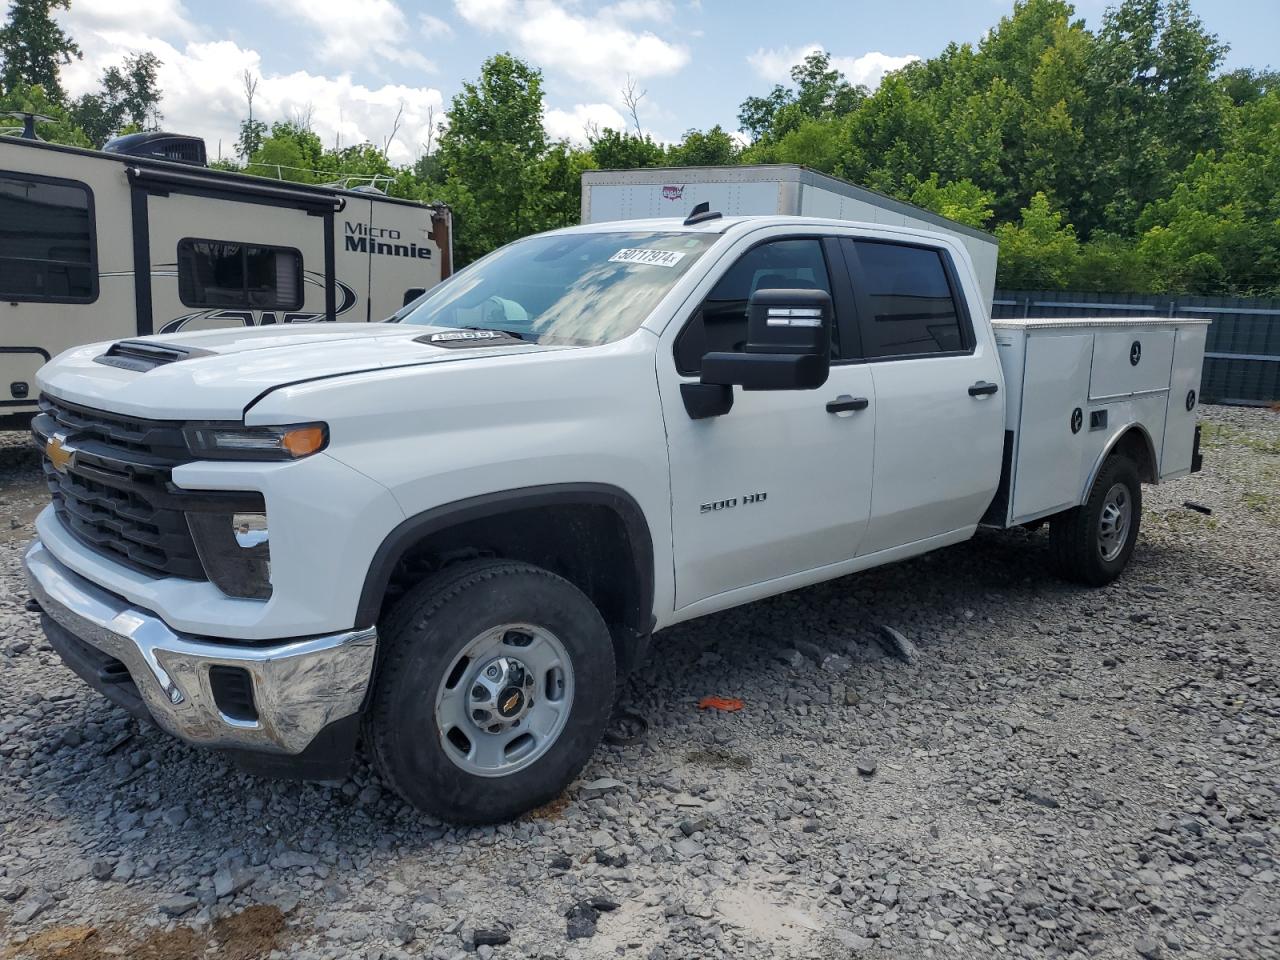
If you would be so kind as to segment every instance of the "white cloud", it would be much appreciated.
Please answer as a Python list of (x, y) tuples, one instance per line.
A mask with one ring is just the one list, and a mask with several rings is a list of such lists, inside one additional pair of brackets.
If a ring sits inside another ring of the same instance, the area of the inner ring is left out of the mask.
[[(851, 82), (876, 89), (885, 74), (921, 58), (916, 55), (893, 56), (873, 51), (858, 57), (833, 56), (830, 63)], [(763, 79), (776, 83), (790, 83), (790, 68), (800, 63), (810, 54), (825, 49), (821, 44), (815, 43), (800, 47), (791, 47), (767, 49), (762, 48), (747, 57), (748, 62)]]
[(158, 35), (176, 34), (184, 37), (196, 35), (198, 31), (193, 24), (181, 0), (74, 0), (72, 18), (76, 23), (99, 29), (143, 29)]
[(232, 156), (240, 122), (247, 110), (241, 77), (246, 69), (259, 79), (254, 105), (255, 117), (271, 122), (310, 112), (313, 128), (327, 146), (371, 142), (380, 145), (390, 132), (401, 101), (405, 105), (400, 130), (388, 153), (393, 163), (408, 163), (420, 155), (432, 121), (441, 120), (445, 106), (439, 89), (391, 84), (375, 87), (355, 83), (348, 74), (325, 76), (301, 70), (285, 74), (264, 72), (260, 52), (227, 40), (170, 42), (139, 29), (104, 29), (78, 17), (79, 3), (62, 20), (84, 50), (84, 59), (65, 66), (62, 72), (63, 84), (73, 97), (97, 89), (102, 70), (132, 52), (149, 50), (162, 60), (157, 83), (164, 94), (160, 105), (165, 129), (202, 136), (211, 155)]
[(434, 72), (436, 68), (412, 43), (417, 39), (400, 7), (391, 0), (262, 0), (274, 13), (289, 21), (300, 21), (319, 34), (321, 40), (319, 51), (321, 58), (349, 70), (357, 66), (367, 68), (376, 57), (398, 65)]
[(618, 1), (601, 9), (599, 13), (602, 17), (619, 21), (640, 21), (649, 20), (657, 22), (667, 22), (672, 18), (674, 11), (671, 3), (666, 0), (616, 0)]
[(454, 31), (451, 25), (439, 17), (427, 13), (423, 13), (418, 16), (423, 35), (430, 39), (453, 36)]
[(631, 29), (616, 9), (624, 6), (629, 14), (657, 11), (661, 4), (623, 0), (612, 8), (614, 13), (603, 11), (592, 14), (573, 12), (553, 0), (455, 0), (456, 11), (469, 23), (482, 30), (501, 34), (513, 40), (520, 53), (529, 57), (537, 66), (564, 73), (572, 79), (615, 98), (628, 76), (638, 79), (675, 74), (690, 60), (687, 48), (661, 38), (651, 31)]
[(544, 128), (552, 139), (565, 139), (578, 145), (586, 144), (588, 131), (594, 127), (597, 131), (608, 127), (617, 130), (626, 130), (628, 125), (625, 119), (613, 106), (603, 103), (577, 104), (571, 110), (555, 109), (547, 109), (544, 114)]

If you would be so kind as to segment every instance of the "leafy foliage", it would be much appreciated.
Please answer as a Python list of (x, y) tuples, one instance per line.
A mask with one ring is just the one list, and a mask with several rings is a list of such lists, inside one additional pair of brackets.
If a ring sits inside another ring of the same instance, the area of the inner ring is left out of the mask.
[(68, 0), (10, 0), (7, 20), (0, 31), (0, 81), (7, 92), (19, 86), (40, 86), (53, 103), (62, 103), (64, 97), (59, 78), (59, 67), (83, 56), (79, 46), (65, 34), (51, 14), (54, 9), (68, 9)]

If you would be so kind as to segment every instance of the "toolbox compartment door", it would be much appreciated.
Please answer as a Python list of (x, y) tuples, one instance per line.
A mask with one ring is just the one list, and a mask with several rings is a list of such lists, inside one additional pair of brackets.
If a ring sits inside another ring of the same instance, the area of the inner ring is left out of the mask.
[(1080, 417), (1073, 419), (1073, 412), (1082, 407), (1088, 381), (1094, 336), (1087, 333), (1056, 336), (1033, 336), (1027, 340), (1022, 398), (1012, 493), (1012, 523), (1018, 523), (1075, 506), (1079, 499), (1087, 434), (1087, 411), (1082, 409)]
[(1089, 394), (1089, 400), (1096, 401), (1164, 390), (1169, 386), (1175, 334), (1173, 329), (1135, 327), (1114, 331), (1099, 331), (1095, 334)]
[(1177, 328), (1172, 365), (1171, 387), (1169, 395), (1159, 473), (1163, 480), (1186, 474), (1191, 470), (1207, 327), (1206, 325), (1188, 325)]

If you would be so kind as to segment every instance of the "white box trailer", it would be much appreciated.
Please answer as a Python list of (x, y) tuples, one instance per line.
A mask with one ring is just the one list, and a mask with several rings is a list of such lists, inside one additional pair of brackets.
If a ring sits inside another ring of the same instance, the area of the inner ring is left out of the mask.
[(120, 138), (101, 152), (0, 135), (0, 428), (24, 429), (36, 407), (35, 373), (43, 363), (69, 347), (151, 333), (306, 322), (382, 320), (451, 273), (451, 222), (449, 209), (387, 197), (377, 190), (306, 185), (205, 168), (201, 140), (170, 134), (138, 134)]
[(927, 210), (796, 164), (653, 168), (585, 172), (582, 176), (581, 218), (583, 223), (679, 216), (684, 217), (696, 204), (705, 202), (724, 215), (798, 215), (912, 227), (949, 233), (960, 239), (970, 253), (988, 314), (994, 297), (998, 242), (992, 234), (953, 221)]

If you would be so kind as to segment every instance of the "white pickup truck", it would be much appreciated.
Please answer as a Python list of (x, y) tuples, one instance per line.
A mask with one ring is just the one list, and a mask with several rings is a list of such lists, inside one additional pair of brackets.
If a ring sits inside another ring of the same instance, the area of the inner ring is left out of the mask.
[(109, 698), (191, 743), (230, 750), (254, 770), (330, 778), (347, 768), (360, 735), (383, 777), (411, 803), (454, 822), (507, 819), (555, 797), (586, 764), (613, 709), (617, 677), (636, 663), (653, 631), (704, 614), (961, 542), (979, 528), (1049, 522), (1050, 559), (1068, 578), (1099, 587), (1123, 571), (1138, 535), (1142, 488), (1199, 468), (1195, 410), (1206, 327), (1192, 321), (989, 321), (964, 246), (945, 235), (896, 227), (794, 217), (728, 218), (698, 210), (687, 219), (595, 224), (534, 236), (502, 248), (431, 290), (383, 324), (320, 324), (184, 333), (75, 348), (40, 371), (41, 412), (33, 423), (52, 497), (24, 563), (50, 642), (74, 671)]

